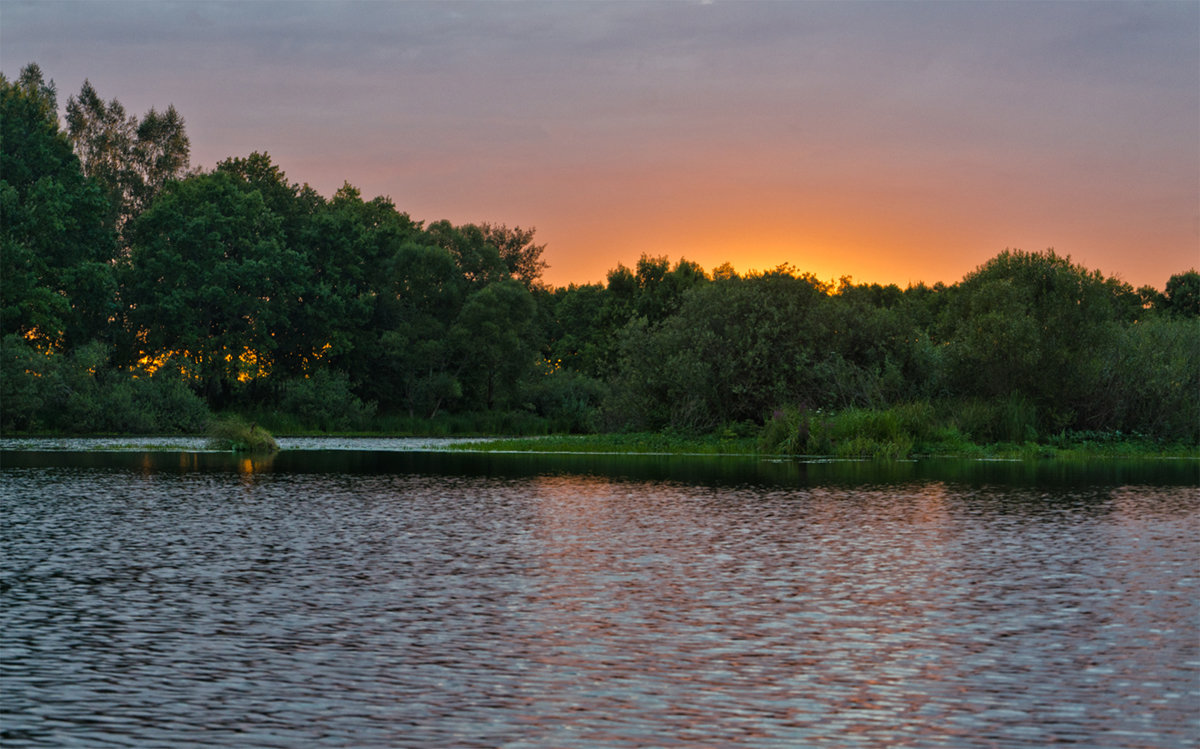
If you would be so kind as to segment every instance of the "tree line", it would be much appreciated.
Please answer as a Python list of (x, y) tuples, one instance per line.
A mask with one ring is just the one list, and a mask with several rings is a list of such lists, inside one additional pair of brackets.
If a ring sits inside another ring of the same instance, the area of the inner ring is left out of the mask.
[(226, 159), (210, 170), (191, 169), (184, 119), (173, 107), (131, 117), (116, 99), (105, 102), (89, 83), (67, 101), (64, 130), (53, 85), (31, 64), (14, 81), (0, 76), (0, 427), (7, 431), (151, 432), (199, 430), (214, 412), (233, 411), (304, 429), (385, 429), (457, 418), (496, 429), (586, 431), (761, 429), (789, 414), (922, 404), (953, 409), (976, 440), (1031, 440), (1069, 430), (1122, 431), (1171, 440), (1200, 442), (1200, 275), (1193, 269), (1172, 275), (1162, 289), (1134, 287), (1052, 252), (1005, 250), (955, 284), (897, 286), (823, 281), (789, 266), (739, 275), (728, 264), (708, 271), (692, 262), (644, 255), (633, 268), (617, 265), (602, 283), (551, 287), (542, 281), (544, 247), (528, 228), (415, 220), (384, 196), (367, 200), (349, 182), (329, 198), (290, 180), (265, 152)]

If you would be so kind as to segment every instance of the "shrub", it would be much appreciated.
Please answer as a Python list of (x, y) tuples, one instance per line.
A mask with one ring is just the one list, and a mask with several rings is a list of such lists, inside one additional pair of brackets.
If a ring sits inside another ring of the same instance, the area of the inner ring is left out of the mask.
[(600, 381), (573, 371), (559, 369), (538, 379), (526, 389), (524, 396), (529, 408), (549, 421), (551, 430), (555, 432), (586, 433), (595, 431), (599, 424), (599, 406), (606, 394), (606, 388)]
[(6, 432), (13, 430), (30, 430), (39, 428), (39, 415), (48, 397), (46, 378), (54, 364), (53, 360), (35, 349), (18, 335), (8, 335), (0, 345), (0, 429)]
[(284, 384), (279, 401), (279, 410), (299, 423), (325, 431), (363, 429), (368, 425), (376, 411), (376, 404), (372, 402), (364, 404), (351, 390), (348, 374), (339, 370), (320, 370), (308, 377), (293, 379)]
[(195, 434), (203, 432), (212, 419), (212, 415), (203, 399), (197, 395), (181, 380), (168, 376), (143, 378), (128, 381), (133, 401), (153, 432)]

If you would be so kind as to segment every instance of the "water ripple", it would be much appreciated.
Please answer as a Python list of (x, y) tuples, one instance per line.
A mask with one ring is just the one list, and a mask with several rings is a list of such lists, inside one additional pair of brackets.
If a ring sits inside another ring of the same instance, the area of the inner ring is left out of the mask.
[(1197, 742), (1199, 497), (1194, 487), (1038, 488), (956, 487), (933, 482), (873, 488), (721, 488), (576, 476), (509, 478), (415, 475), (177, 473), (19, 468), (3, 471), (0, 583), (0, 738), (6, 746), (469, 746), (1022, 747), (1069, 742), (1092, 747), (1184, 747)]

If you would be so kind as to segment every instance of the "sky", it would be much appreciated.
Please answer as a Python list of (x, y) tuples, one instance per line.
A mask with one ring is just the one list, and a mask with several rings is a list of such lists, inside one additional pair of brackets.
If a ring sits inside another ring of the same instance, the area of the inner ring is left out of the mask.
[(497, 2), (285, 2), (0, 0), (0, 70), (10, 79), (32, 61), (58, 86), (60, 109), (88, 78), (104, 99), (118, 98), (131, 114), (174, 104), (186, 121), (194, 167), (209, 169), (225, 158), (267, 151), (293, 182), (309, 184), (327, 197), (348, 181), (368, 198), (383, 194), (417, 221), (492, 222), (537, 229), (551, 285), (600, 282), (620, 263), (633, 267), (642, 254), (695, 261), (708, 270), (728, 261), (741, 273), (787, 264), (827, 281), (846, 276), (867, 283), (954, 282), (1006, 248), (1055, 251), (1092, 270), (1161, 289), (1171, 275), (1200, 265), (1200, 2), (1021, 2), (834, 2), (729, 0)]

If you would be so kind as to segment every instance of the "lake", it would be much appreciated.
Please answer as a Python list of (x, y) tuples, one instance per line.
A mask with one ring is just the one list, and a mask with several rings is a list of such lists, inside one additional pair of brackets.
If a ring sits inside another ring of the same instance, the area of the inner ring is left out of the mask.
[(0, 442), (0, 743), (6, 747), (187, 746), (274, 747), (1041, 747), (1055, 742), (1090, 747), (1195, 747), (1200, 738), (1200, 463), (1189, 461), (1026, 462), (922, 461), (908, 463), (767, 461), (746, 458), (448, 453), (429, 441), (289, 440), (273, 459), (242, 459), (191, 442), (10, 441)]

